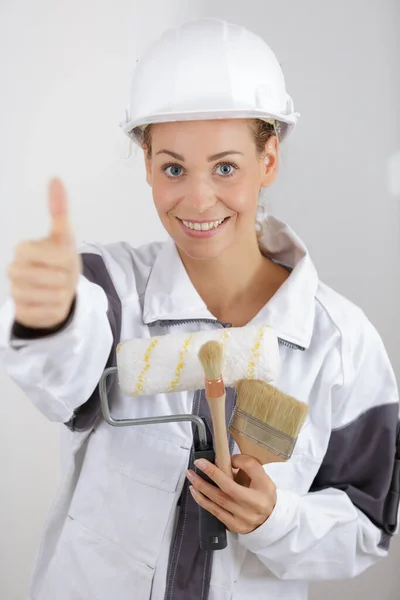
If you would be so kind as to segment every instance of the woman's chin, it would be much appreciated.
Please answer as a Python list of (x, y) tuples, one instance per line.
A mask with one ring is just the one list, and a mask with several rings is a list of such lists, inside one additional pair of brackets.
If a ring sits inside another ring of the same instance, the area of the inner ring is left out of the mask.
[(211, 238), (207, 240), (182, 240), (181, 235), (179, 239), (175, 238), (174, 240), (179, 250), (190, 259), (200, 261), (216, 259), (218, 257), (231, 245), (226, 240), (222, 241), (215, 238)]

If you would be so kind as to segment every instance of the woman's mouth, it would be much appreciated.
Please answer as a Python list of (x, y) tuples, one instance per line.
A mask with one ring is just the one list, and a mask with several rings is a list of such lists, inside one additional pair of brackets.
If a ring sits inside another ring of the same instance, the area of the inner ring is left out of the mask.
[(224, 226), (229, 219), (229, 216), (221, 219), (212, 221), (193, 221), (177, 218), (186, 234), (192, 237), (209, 237), (217, 234)]

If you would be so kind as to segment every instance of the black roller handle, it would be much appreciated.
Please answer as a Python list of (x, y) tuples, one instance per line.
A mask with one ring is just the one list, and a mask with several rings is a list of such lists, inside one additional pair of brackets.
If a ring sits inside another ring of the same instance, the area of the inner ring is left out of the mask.
[[(225, 523), (223, 523), (208, 511), (199, 506), (199, 538), (200, 548), (203, 550), (220, 550), (227, 547), (227, 536)], [(214, 464), (215, 464), (215, 453), (213, 448), (205, 450), (197, 449), (195, 452), (195, 460), (200, 459), (205, 459)], [(195, 472), (207, 482), (217, 487), (214, 481), (211, 480), (206, 474), (195, 467)]]

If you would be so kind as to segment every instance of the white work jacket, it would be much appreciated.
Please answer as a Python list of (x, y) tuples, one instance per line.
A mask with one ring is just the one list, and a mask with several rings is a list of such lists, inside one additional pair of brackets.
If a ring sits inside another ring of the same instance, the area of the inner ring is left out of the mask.
[[(30, 600), (165, 600), (169, 555), (193, 437), (191, 423), (181, 422), (134, 427), (113, 427), (102, 418), (97, 387), (105, 367), (115, 364), (115, 347), (120, 340), (178, 331), (196, 331), (220, 326), (194, 288), (184, 268), (172, 239), (135, 248), (124, 242), (105, 245), (81, 244), (84, 271), (79, 280), (75, 309), (62, 331), (36, 339), (16, 336), (13, 301), (8, 297), (0, 311), (0, 365), (46, 418), (61, 425), (62, 457), (62, 480), (45, 525), (27, 596)], [(395, 462), (398, 415), (398, 394), (395, 377), (380, 336), (361, 309), (319, 281), (306, 247), (287, 225), (270, 216), (264, 222), (260, 245), (268, 256), (291, 269), (288, 279), (250, 323), (267, 323), (275, 329), (279, 338), (282, 369), (275, 386), (309, 405), (309, 414), (290, 461), (263, 466), (277, 486), (277, 503), (270, 517), (254, 532), (244, 535), (228, 532), (228, 548), (214, 552), (207, 600), (305, 600), (309, 581), (355, 577), (387, 554), (391, 535), (396, 532), (397, 505), (390, 488)], [(193, 392), (181, 392), (140, 398), (125, 396), (114, 384), (111, 405), (112, 416), (119, 419), (192, 412)]]

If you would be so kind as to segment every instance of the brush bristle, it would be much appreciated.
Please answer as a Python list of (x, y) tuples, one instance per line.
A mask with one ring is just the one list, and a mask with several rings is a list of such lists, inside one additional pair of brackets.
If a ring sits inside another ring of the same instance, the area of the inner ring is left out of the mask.
[(247, 413), (253, 417), (293, 438), (297, 438), (301, 428), (304, 423), (308, 413), (308, 405), (282, 392), (273, 386), (263, 381), (243, 379), (236, 382), (237, 396), (237, 405), (239, 409)]
[(198, 356), (201, 363), (202, 364), (206, 379), (211, 380), (215, 380), (219, 378), (222, 373), (223, 351), (222, 345), (218, 341), (211, 340), (202, 345), (199, 351)]

